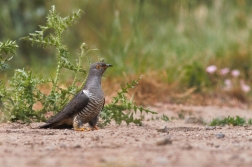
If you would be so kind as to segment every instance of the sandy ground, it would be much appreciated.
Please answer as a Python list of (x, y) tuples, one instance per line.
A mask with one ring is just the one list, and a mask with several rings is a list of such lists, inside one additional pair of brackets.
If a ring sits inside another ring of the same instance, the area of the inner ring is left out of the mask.
[[(212, 118), (227, 116), (234, 116), (238, 115), (242, 117), (252, 118), (252, 111), (247, 109), (209, 106), (205, 107), (157, 104), (152, 109), (160, 113), (155, 118), (165, 114), (176, 119), (166, 122), (161, 120), (151, 119), (151, 114), (144, 117), (143, 126), (129, 125), (110, 125), (97, 131), (83, 132), (77, 132), (70, 129), (56, 130), (49, 129), (43, 130), (33, 128), (43, 123), (34, 123), (30, 125), (14, 123), (4, 123), (0, 124), (0, 167), (27, 166), (74, 166), (78, 166), (83, 167), (87, 166), (108, 167), (114, 166), (123, 167), (134, 167), (149, 166), (208, 167), (226, 166), (233, 167), (237, 166), (241, 167), (245, 166), (252, 167), (252, 126), (232, 127), (233, 126), (217, 127), (208, 127), (197, 121), (190, 121), (192, 117), (197, 118), (201, 117), (205, 122), (209, 122)], [(180, 112), (185, 118), (183, 119), (177, 119)]]

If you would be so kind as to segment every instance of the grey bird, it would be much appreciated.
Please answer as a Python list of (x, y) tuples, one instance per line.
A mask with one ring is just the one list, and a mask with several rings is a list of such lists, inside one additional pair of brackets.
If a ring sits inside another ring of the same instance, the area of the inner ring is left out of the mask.
[(112, 65), (101, 62), (97, 62), (92, 64), (90, 68), (89, 73), (84, 86), (81, 91), (76, 94), (73, 98), (61, 111), (51, 118), (43, 125), (38, 128), (64, 128), (73, 127), (77, 131), (86, 131), (91, 130), (88, 128), (84, 128), (82, 124), (88, 123), (91, 128), (98, 130), (97, 124), (99, 117), (98, 119), (99, 114), (103, 108), (105, 101), (105, 97), (101, 86), (101, 82), (102, 76), (108, 67), (112, 67)]

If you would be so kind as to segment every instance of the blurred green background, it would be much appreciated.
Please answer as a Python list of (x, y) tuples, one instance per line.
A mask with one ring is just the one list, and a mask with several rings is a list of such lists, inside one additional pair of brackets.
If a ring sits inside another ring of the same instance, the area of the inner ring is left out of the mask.
[(39, 29), (38, 25), (44, 25), (46, 21), (46, 15), (51, 6), (55, 5), (57, 11), (64, 17), (74, 11), (81, 9), (85, 12), (75, 25), (64, 34), (65, 44), (69, 47), (72, 61), (76, 59), (76, 55), (82, 42), (84, 42), (90, 46), (88, 47), (100, 49), (89, 54), (88, 57), (91, 62), (97, 61), (99, 57), (104, 57), (106, 61), (114, 65), (113, 70), (108, 70), (108, 75), (121, 77), (125, 72), (128, 75), (136, 75), (152, 73), (166, 83), (181, 83), (178, 85), (194, 86), (207, 85), (210, 81), (205, 70), (208, 65), (215, 65), (219, 68), (224, 68), (237, 69), (241, 71), (241, 76), (247, 83), (251, 83), (252, 79), (252, 72), (251, 68), (252, 60), (251, 50), (252, 38), (252, 1), (248, 0), (130, 0), (67, 0), (63, 1), (59, 0), (50, 0), (52, 1), (40, 0), (33, 1), (27, 0), (0, 0), (0, 41), (12, 40), (16, 40), (19, 46), (17, 54), (11, 62), (12, 70), (8, 70), (10, 74), (14, 68), (31, 68), (35, 71), (43, 71), (43, 75), (51, 74), (51, 70), (55, 67), (56, 62), (53, 48), (42, 49), (35, 46), (31, 47), (31, 43), (19, 39)]

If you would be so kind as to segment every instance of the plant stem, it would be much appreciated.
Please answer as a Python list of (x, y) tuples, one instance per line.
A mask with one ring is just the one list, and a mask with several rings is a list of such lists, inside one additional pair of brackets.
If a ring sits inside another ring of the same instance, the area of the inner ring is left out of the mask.
[(81, 46), (80, 49), (81, 47), (81, 52), (79, 58), (78, 56), (77, 68), (77, 72), (75, 74), (74, 79), (72, 85), (73, 86), (76, 84), (77, 78), (78, 73), (81, 68), (81, 64), (83, 56), (86, 54), (86, 44), (84, 43), (83, 42)]
[(57, 67), (56, 72), (53, 84), (52, 89), (52, 91), (53, 95), (56, 90), (56, 88), (59, 76), (61, 67), (62, 66), (62, 62), (60, 56), (60, 52), (58, 49), (57, 58), (58, 56)]

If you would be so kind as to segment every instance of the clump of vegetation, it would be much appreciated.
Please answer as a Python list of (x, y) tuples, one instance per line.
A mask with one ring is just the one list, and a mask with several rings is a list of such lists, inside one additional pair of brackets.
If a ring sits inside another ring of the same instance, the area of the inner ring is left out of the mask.
[(5, 42), (0, 42), (0, 71), (3, 71), (10, 68), (10, 66), (6, 63), (9, 61), (13, 58), (13, 56), (11, 57), (6, 57), (4, 58), (2, 54), (3, 53), (7, 54), (6, 55), (10, 53), (13, 54), (15, 53), (16, 48), (18, 48), (18, 46), (17, 46), (15, 41), (11, 41), (9, 40)]
[[(244, 118), (238, 117), (240, 116), (232, 117), (228, 116), (228, 117), (222, 119), (218, 118), (213, 119), (210, 124), (210, 126), (222, 126), (226, 125), (239, 126), (246, 124), (246, 119)], [(250, 125), (251, 120), (249, 120), (248, 122)]]
[(208, 73), (209, 78), (211, 82), (210, 82), (212, 86), (218, 86), (220, 90), (227, 92), (230, 95), (234, 97), (243, 102), (245, 102), (247, 101), (247, 97), (251, 92), (251, 88), (246, 82), (246, 77), (244, 72), (237, 69), (231, 69), (227, 67), (225, 68), (218, 69), (217, 66), (213, 65), (211, 65), (206, 68), (206, 72)]
[[(13, 78), (9, 80), (9, 87), (5, 89), (4, 86), (1, 87), (0, 92), (1, 97), (0, 101), (2, 105), (1, 111), (1, 115), (4, 115), (5, 120), (15, 121), (20, 120), (27, 122), (34, 121), (45, 121), (45, 113), (52, 111), (55, 113), (61, 110), (71, 97), (80, 90), (86, 79), (79, 79), (77, 74), (81, 73), (86, 74), (86, 72), (81, 65), (83, 57), (90, 51), (93, 51), (84, 43), (81, 44), (80, 49), (76, 63), (72, 63), (69, 59), (70, 54), (66, 45), (64, 45), (62, 36), (63, 32), (79, 18), (82, 12), (81, 10), (74, 12), (66, 17), (62, 18), (59, 14), (57, 14), (54, 5), (47, 16), (47, 22), (45, 26), (39, 26), (41, 30), (28, 34), (30, 35), (21, 39), (23, 40), (27, 40), (43, 48), (49, 47), (53, 47), (56, 49), (57, 63), (54, 76), (50, 78), (42, 79), (37, 75), (32, 73), (32, 71), (27, 71), (19, 69), (15, 70)], [(115, 97), (113, 102), (104, 107), (105, 112), (102, 112), (101, 118), (103, 119), (105, 125), (109, 123), (113, 120), (119, 124), (124, 121), (128, 124), (132, 122), (141, 126), (141, 119), (134, 118), (134, 113), (141, 112), (156, 114), (154, 112), (139, 106), (135, 105), (132, 100), (128, 100), (125, 95), (128, 93), (128, 89), (132, 88), (137, 85), (138, 80), (135, 80), (130, 83), (126, 83), (126, 87), (122, 87)], [(59, 78), (63, 68), (74, 72), (73, 82), (66, 88), (60, 88)], [(51, 85), (51, 88), (48, 94), (43, 93), (38, 87), (44, 84)], [(35, 109), (34, 105), (39, 104), (43, 106), (39, 109)], [(81, 82), (80, 86), (76, 85), (77, 81)], [(12, 51), (12, 49), (8, 47), (7, 51)], [(128, 112), (123, 112), (128, 109)]]
[(203, 88), (209, 85), (209, 79), (206, 72), (205, 71), (202, 65), (203, 64), (201, 64), (197, 62), (193, 62), (193, 63), (184, 67), (182, 72), (183, 74), (182, 80), (183, 82), (189, 84), (187, 85), (189, 88), (193, 88), (193, 86), (196, 90), (197, 91), (202, 91)]
[[(17, 46), (15, 41), (9, 41), (11, 40), (4, 42), (0, 42), (0, 71), (5, 71), (5, 70), (10, 68), (10, 66), (6, 63), (11, 60), (13, 56), (7, 58), (7, 56), (4, 57), (2, 54), (3, 52), (6, 55), (10, 54), (8, 53), (14, 54), (17, 47), (19, 46)], [(11, 102), (11, 99), (9, 98), (5, 98), (8, 96), (9, 92), (8, 92), (6, 87), (3, 81), (1, 79), (0, 82), (0, 113), (4, 110), (6, 106), (4, 105), (5, 101), (7, 101)], [(0, 121), (5, 119), (3, 115), (0, 119)]]
[[(121, 89), (118, 93), (117, 91), (117, 96), (113, 97), (113, 99), (112, 103), (109, 104), (104, 107), (104, 112), (101, 113), (101, 117), (104, 121), (103, 124), (105, 125), (111, 122), (111, 120), (114, 120), (117, 124), (121, 124), (123, 120), (124, 121), (128, 124), (127, 125), (130, 123), (134, 123), (139, 125), (143, 125), (142, 124), (141, 118), (135, 118), (134, 115), (139, 111), (141, 115), (142, 113), (142, 112), (154, 114), (156, 114), (156, 113), (148, 109), (143, 108), (142, 106), (135, 106), (132, 100), (128, 100), (126, 96), (124, 95), (128, 94), (128, 89), (134, 88), (137, 85), (140, 78), (139, 78), (136, 80), (131, 81), (131, 83), (127, 83), (125, 87), (121, 87)], [(124, 113), (122, 112), (126, 110), (130, 111), (133, 110), (133, 112)]]
[(160, 116), (157, 116), (153, 117), (152, 115), (151, 120), (162, 120), (166, 122), (169, 122), (170, 120), (170, 119), (167, 115), (163, 114), (162, 114), (161, 118)]
[[(37, 121), (45, 121), (44, 114), (49, 111), (57, 112), (65, 105), (69, 98), (72, 94), (76, 93), (79, 88), (75, 85), (77, 80), (77, 76), (79, 72), (85, 73), (81, 66), (82, 57), (86, 54), (89, 50), (85, 44), (82, 44), (80, 48), (82, 52), (78, 56), (79, 58), (76, 62), (76, 64), (72, 64), (68, 59), (69, 53), (67, 47), (63, 43), (62, 34), (69, 26), (73, 24), (76, 19), (79, 18), (82, 12), (81, 10), (74, 12), (70, 15), (62, 19), (56, 12), (54, 6), (53, 6), (48, 15), (47, 20), (46, 26), (40, 26), (41, 30), (34, 33), (30, 33), (28, 37), (21, 38), (32, 42), (32, 44), (36, 44), (45, 48), (49, 46), (56, 48), (57, 62), (57, 67), (55, 71), (55, 75), (53, 77), (46, 79), (42, 79), (32, 73), (32, 71), (27, 71), (19, 69), (15, 70), (14, 76), (9, 80), (9, 85), (10, 87), (0, 92), (5, 92), (2, 98), (4, 108), (4, 112), (5, 120), (11, 119), (11, 121), (22, 120), (28, 122), (32, 120)], [(72, 85), (65, 89), (60, 88), (58, 81), (59, 81), (59, 76), (63, 68), (76, 72), (74, 78)], [(37, 87), (43, 84), (51, 84), (52, 86), (51, 90), (49, 94), (42, 93)], [(33, 106), (38, 103), (42, 104), (42, 108), (38, 110), (34, 110)]]
[(252, 125), (252, 118), (250, 118), (247, 123), (250, 125)]

